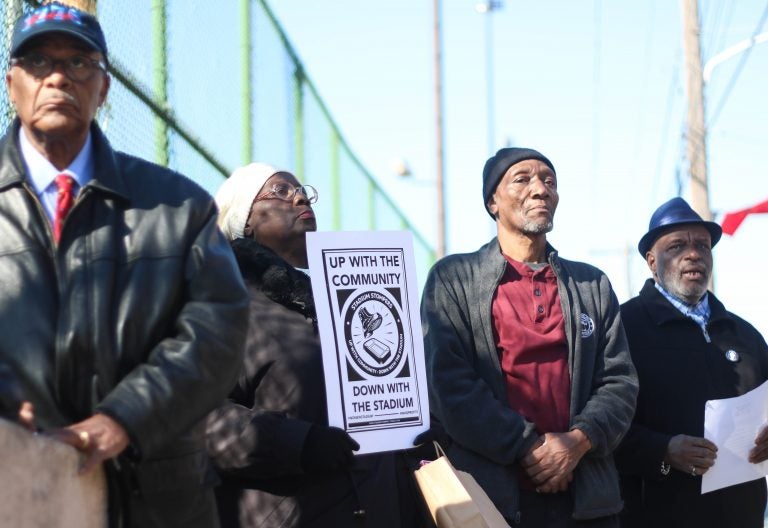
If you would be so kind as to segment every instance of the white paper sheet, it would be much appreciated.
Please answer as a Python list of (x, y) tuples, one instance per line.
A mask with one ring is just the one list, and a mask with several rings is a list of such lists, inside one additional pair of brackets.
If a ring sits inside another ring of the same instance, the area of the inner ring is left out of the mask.
[(754, 441), (760, 431), (768, 422), (768, 381), (751, 391), (738, 397), (707, 401), (705, 408), (705, 437), (717, 445), (718, 449), (715, 464), (702, 476), (702, 494), (733, 485), (757, 479), (768, 475), (768, 461), (757, 464), (753, 464), (748, 461), (749, 451), (755, 446)]
[(307, 232), (308, 259), (322, 347), (329, 422), (346, 430), (360, 445), (359, 454), (410, 448), (417, 434), (429, 428), (429, 411), (417, 282), (411, 235), (407, 232)]

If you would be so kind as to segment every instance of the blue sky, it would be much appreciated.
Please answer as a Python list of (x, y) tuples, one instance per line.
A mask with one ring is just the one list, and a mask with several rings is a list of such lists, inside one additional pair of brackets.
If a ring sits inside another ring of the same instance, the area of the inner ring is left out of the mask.
[[(649, 274), (635, 247), (653, 210), (680, 190), (689, 199), (685, 168), (684, 120), (686, 109), (679, 2), (669, 0), (507, 1), (493, 16), (495, 146), (513, 145), (534, 147), (551, 158), (558, 172), (560, 204), (550, 239), (564, 257), (591, 262), (607, 272), (622, 302), (637, 292)], [(435, 234), (434, 203), (435, 142), (433, 84), (432, 1), (423, 0), (333, 0), (272, 0), (271, 5), (352, 148), (431, 239)], [(481, 203), (481, 170), (488, 156), (486, 78), (486, 15), (476, 13), (474, 0), (443, 0), (443, 23), (448, 235), (448, 252), (472, 251), (491, 237), (493, 226)], [(741, 68), (739, 56), (717, 67), (705, 91), (707, 103), (710, 204), (715, 214), (749, 206), (767, 198), (768, 43), (754, 47)], [(750, 217), (733, 237), (724, 237), (715, 250), (715, 292), (733, 312), (741, 314), (768, 336), (768, 314), (761, 301), (768, 293), (765, 279), (767, 215)], [(700, 1), (703, 60), (752, 35), (767, 7), (765, 0), (719, 1)], [(407, 180), (398, 177), (392, 167), (396, 160), (406, 160), (414, 176)]]

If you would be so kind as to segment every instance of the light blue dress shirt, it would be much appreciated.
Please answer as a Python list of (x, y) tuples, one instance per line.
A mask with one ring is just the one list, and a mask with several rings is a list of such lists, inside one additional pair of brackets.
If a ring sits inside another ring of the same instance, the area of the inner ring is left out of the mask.
[(707, 342), (711, 342), (707, 329), (707, 325), (711, 315), (711, 311), (708, 300), (708, 291), (697, 304), (693, 306), (686, 303), (677, 298), (667, 291), (660, 284), (655, 283), (656, 289), (678, 310), (684, 315), (690, 318), (700, 326)]
[(22, 128), (19, 128), (19, 141), (21, 152), (29, 174), (29, 180), (37, 195), (49, 219), (52, 224), (55, 215), (58, 189), (55, 183), (56, 176), (63, 173), (72, 177), (76, 183), (73, 189), (75, 196), (83, 186), (89, 182), (93, 177), (92, 140), (89, 132), (84, 146), (69, 166), (63, 171), (56, 169), (41, 153), (37, 151), (28, 139)]

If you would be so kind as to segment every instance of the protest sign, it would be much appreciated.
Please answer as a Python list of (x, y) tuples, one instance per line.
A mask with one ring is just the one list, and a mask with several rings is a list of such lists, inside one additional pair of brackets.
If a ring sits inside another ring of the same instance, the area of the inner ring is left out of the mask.
[(429, 415), (423, 347), (411, 234), (406, 232), (307, 232), (308, 257), (321, 341), (330, 424), (343, 428), (362, 445), (359, 454), (409, 448), (417, 434), (429, 428)]

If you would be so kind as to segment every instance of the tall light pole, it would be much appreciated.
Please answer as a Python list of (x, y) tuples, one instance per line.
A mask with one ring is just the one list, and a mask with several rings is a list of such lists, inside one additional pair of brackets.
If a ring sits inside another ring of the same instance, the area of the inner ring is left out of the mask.
[(435, 98), (436, 138), (436, 175), (435, 179), (437, 210), (437, 238), (436, 257), (441, 259), (446, 253), (446, 226), (445, 203), (444, 160), (443, 92), (442, 53), (441, 10), (441, 0), (433, 0), (433, 22)]
[(493, 13), (501, 9), (503, 5), (502, 0), (486, 0), (475, 4), (475, 10), (479, 13), (485, 15), (485, 51), (486, 85), (487, 141), (488, 155), (490, 156), (494, 154), (496, 150), (495, 129), (495, 107), (494, 72), (494, 48), (493, 25)]

